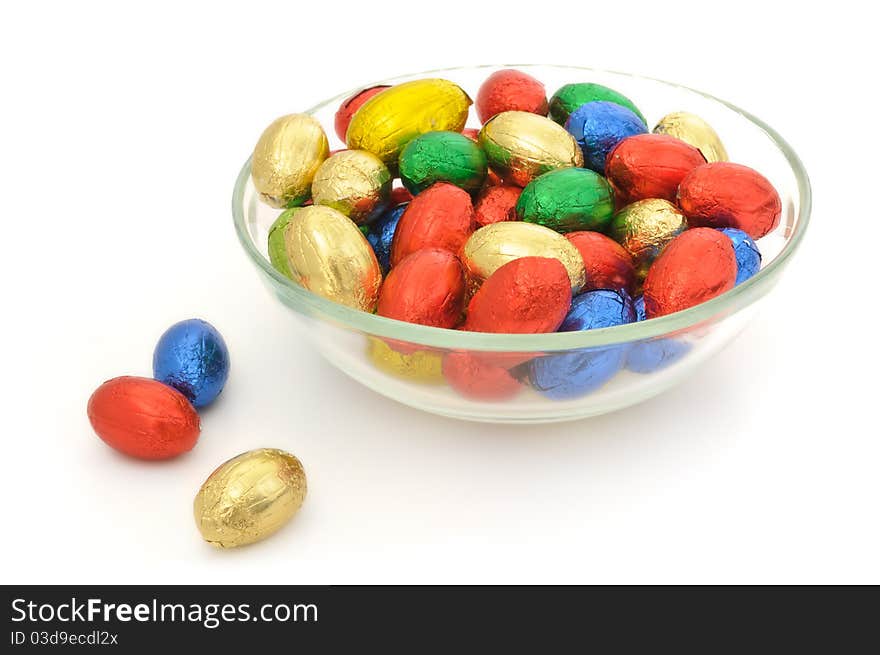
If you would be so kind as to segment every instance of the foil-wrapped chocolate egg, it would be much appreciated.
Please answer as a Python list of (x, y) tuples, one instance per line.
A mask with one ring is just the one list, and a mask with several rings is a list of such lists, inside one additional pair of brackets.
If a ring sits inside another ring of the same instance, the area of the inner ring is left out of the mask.
[(465, 398), (481, 401), (498, 401), (508, 399), (516, 395), (522, 388), (521, 384), (506, 367), (497, 363), (491, 355), (486, 356), (482, 353), (463, 351), (461, 352), (449, 352), (443, 357), (442, 372), (449, 385)]
[(447, 250), (439, 248), (423, 248), (408, 255), (392, 268), (381, 287), (377, 309), (378, 315), (412, 323), (443, 328), (451, 328), (458, 324), (462, 315), (465, 292), (464, 272), (458, 258)]
[(760, 239), (778, 226), (781, 216), (782, 203), (779, 195), (769, 180), (755, 170), (743, 165), (726, 162), (716, 162), (695, 168), (683, 179), (678, 190), (678, 202), (690, 225), (717, 228), (730, 227), (746, 231), (753, 239)]
[(413, 195), (403, 186), (393, 186), (390, 197), (391, 205), (394, 206), (409, 202), (413, 199)]
[(104, 442), (118, 451), (133, 457), (149, 460), (156, 460), (172, 458), (192, 449), (200, 435), (200, 421), (195, 409), (186, 397), (175, 389), (156, 380), (140, 377), (125, 376), (112, 379), (102, 384), (89, 398), (87, 411), (88, 417), (95, 432)]
[[(664, 369), (682, 358), (691, 348), (689, 343), (679, 338), (652, 338), (631, 343), (626, 358), (626, 368), (636, 373), (645, 374)], [(646, 320), (644, 297), (640, 296), (634, 300), (637, 322)]]
[(525, 186), (516, 204), (516, 216), (523, 221), (542, 225), (561, 233), (580, 230), (604, 230), (614, 213), (614, 201), (613, 192), (605, 178), (591, 170), (583, 168), (568, 168), (549, 172), (538, 177)]
[(694, 147), (676, 138), (661, 134), (641, 134), (624, 139), (609, 153), (605, 167), (605, 174), (614, 189), (619, 205), (625, 205), (642, 199), (657, 198), (675, 202), (679, 185), (686, 175), (706, 162), (703, 155)]
[(631, 256), (636, 270), (638, 283), (643, 281), (649, 267), (668, 243), (688, 227), (684, 216), (671, 202), (661, 199), (648, 199), (635, 202), (618, 211), (613, 217), (608, 230), (609, 236), (619, 243)]
[(486, 186), (479, 195), (474, 205), (475, 219), (478, 226), (484, 226), (495, 223), (516, 219), (515, 206), (522, 191), (522, 187), (501, 184), (496, 186)]
[(461, 132), (462, 135), (466, 137), (475, 142), (478, 142), (479, 138), (479, 129), (475, 128), (464, 128)]
[(624, 139), (647, 131), (643, 120), (628, 108), (613, 102), (605, 101), (594, 101), (583, 105), (572, 112), (565, 124), (565, 128), (575, 139), (583, 152), (585, 167), (604, 175), (606, 158), (613, 148)]
[(197, 493), (193, 505), (195, 523), (203, 538), (210, 544), (219, 548), (233, 548), (257, 542), (278, 531), (298, 512), (305, 498), (307, 490), (306, 476), (301, 463), (293, 454), (277, 449), (261, 448), (243, 453), (227, 461), (210, 474)]
[(568, 312), (571, 302), (571, 281), (565, 268), (557, 259), (531, 256), (513, 260), (497, 269), (481, 286), (469, 303), (464, 330), (480, 332), (505, 333), (546, 333), (556, 331)]
[(408, 381), (426, 384), (440, 384), (444, 378), (441, 370), (443, 358), (441, 353), (431, 350), (412, 350), (408, 348), (401, 348), (399, 343), (395, 342), (391, 344), (374, 337), (368, 337), (367, 356), (370, 362), (378, 369), (388, 374)]
[(527, 374), (530, 385), (541, 394), (551, 399), (561, 401), (574, 399), (591, 393), (606, 384), (622, 367), (624, 354), (623, 349), (618, 346), (599, 348), (588, 348), (572, 351), (564, 351), (547, 355), (533, 359), (527, 366)]
[(312, 183), (312, 199), (314, 204), (328, 206), (338, 211), (360, 225), (368, 222), (383, 212), (389, 203), (392, 184), (392, 177), (386, 166), (372, 153), (362, 150), (343, 150), (332, 155), (321, 164), (316, 173)]
[(636, 285), (636, 276), (631, 255), (617, 242), (601, 233), (590, 231), (579, 231), (566, 234), (566, 239), (577, 248), (585, 267), (585, 279), (584, 290), (603, 289), (621, 290), (632, 294)]
[(371, 246), (363, 234), (351, 220), (336, 210), (325, 206), (314, 205), (297, 209), (292, 216), (284, 233), (286, 252), (290, 269), (296, 279), (303, 287), (316, 294), (333, 301), (371, 313), (376, 305), (382, 277), (379, 265)]
[(182, 392), (196, 409), (207, 406), (220, 394), (228, 378), (230, 367), (229, 351), (221, 334), (208, 322), (198, 319), (188, 319), (174, 324), (163, 333), (154, 349), (153, 360), (153, 378)]
[(707, 162), (728, 161), (728, 156), (726, 150), (720, 138), (716, 132), (705, 120), (689, 112), (674, 112), (662, 117), (652, 131), (657, 134), (665, 134), (679, 139), (697, 148), (703, 155)]
[(544, 116), (522, 111), (508, 111), (496, 115), (485, 124), (480, 132), (479, 142), (486, 155), (490, 168), (506, 181), (521, 186), (527, 185), (532, 179), (549, 171), (564, 168), (583, 166), (583, 155), (573, 137), (563, 128)]
[(375, 254), (383, 275), (387, 274), (390, 267), (391, 246), (398, 223), (407, 206), (406, 202), (393, 207), (385, 211), (380, 218), (366, 226), (366, 237)]
[(608, 289), (600, 289), (583, 292), (572, 300), (571, 308), (557, 331), (579, 331), (612, 327), (634, 322), (636, 321), (636, 314), (632, 299), (626, 292)]
[(402, 150), (399, 159), (399, 174), (404, 185), (412, 194), (417, 194), (437, 182), (449, 182), (471, 193), (479, 190), (485, 180), (487, 172), (487, 163), (485, 155), (477, 143), (460, 133), (447, 131), (432, 131), (412, 139)]
[(422, 248), (431, 247), (445, 248), (457, 256), (475, 227), (474, 213), (470, 195), (462, 189), (449, 183), (440, 182), (435, 184), (416, 196), (408, 205), (400, 219), (392, 242), (391, 255), (391, 263), (394, 267), (406, 256)]
[(532, 76), (514, 69), (507, 69), (494, 72), (488, 77), (479, 88), (475, 102), (476, 113), (481, 123), (485, 123), (494, 116), (500, 113), (508, 111), (523, 111), (543, 116), (547, 116), (548, 106), (545, 88), (543, 84)]
[[(625, 360), (626, 346), (612, 346), (549, 354), (532, 360), (527, 368), (530, 384), (543, 395), (556, 400), (565, 400), (581, 396), (600, 388), (622, 367)], [(571, 307), (558, 331), (577, 331), (612, 327), (634, 322), (636, 318), (633, 302), (626, 292), (604, 289), (584, 292), (572, 300)]]
[(576, 83), (563, 85), (551, 98), (549, 102), (549, 114), (551, 119), (561, 125), (565, 124), (570, 114), (585, 104), (596, 101), (606, 101), (613, 102), (627, 108), (639, 117), (642, 122), (646, 125), (644, 117), (630, 99), (616, 91), (605, 86), (593, 83)]
[(461, 256), (468, 278), (476, 286), (488, 278), (500, 268), (509, 262), (522, 257), (547, 257), (556, 259), (563, 265), (569, 277), (572, 293), (576, 294), (583, 288), (585, 280), (584, 263), (576, 248), (564, 237), (551, 229), (535, 224), (516, 221), (505, 221), (480, 228), (472, 234), (465, 244)]
[(395, 170), (401, 150), (412, 139), (427, 132), (438, 130), (459, 132), (464, 128), (471, 100), (461, 88), (452, 82), (441, 79), (422, 79), (395, 85), (371, 98), (356, 112), (347, 130), (346, 139), (348, 148), (367, 150), (379, 157), (390, 169)]
[(268, 244), (267, 248), (270, 262), (275, 269), (290, 279), (295, 279), (288, 262), (284, 237), (285, 230), (293, 214), (298, 208), (294, 207), (286, 210), (280, 214), (270, 227), (267, 240)]
[(735, 256), (737, 264), (737, 274), (735, 285), (738, 285), (754, 276), (759, 271), (761, 266), (762, 256), (758, 247), (754, 240), (744, 231), (733, 228), (723, 228), (719, 230), (731, 239), (734, 249)]
[(306, 114), (291, 114), (277, 119), (262, 133), (253, 151), (251, 162), (251, 174), (254, 185), (264, 201), (275, 207), (294, 206), (299, 205), (309, 198), (312, 180), (320, 165), (328, 157), (329, 145), (324, 129), (315, 118)]
[(645, 312), (649, 319), (684, 310), (716, 297), (734, 287), (737, 273), (737, 266), (732, 242), (727, 236), (716, 230), (708, 228), (692, 228), (682, 233), (670, 242), (649, 269), (644, 285)]
[(358, 91), (342, 102), (335, 115), (334, 122), (334, 129), (339, 139), (344, 143), (346, 140), (346, 135), (350, 122), (357, 110), (371, 98), (389, 87), (388, 85), (378, 85)]

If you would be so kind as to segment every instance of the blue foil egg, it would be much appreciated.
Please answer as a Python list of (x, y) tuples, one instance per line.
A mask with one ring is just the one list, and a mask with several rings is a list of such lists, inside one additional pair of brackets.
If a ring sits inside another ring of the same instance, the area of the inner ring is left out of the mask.
[[(689, 351), (691, 346), (686, 342), (676, 339), (663, 338), (645, 340), (632, 344), (627, 354), (626, 363), (626, 369), (638, 373), (645, 374), (660, 370), (676, 362)], [(634, 302), (637, 321), (646, 321), (644, 298), (640, 295)]]
[(383, 274), (387, 273), (390, 268), (390, 253), (392, 240), (400, 219), (408, 204), (403, 203), (385, 211), (380, 217), (370, 225), (366, 237), (373, 249)]
[(199, 319), (188, 319), (172, 325), (160, 338), (155, 348), (153, 358), (153, 375), (155, 379), (176, 389), (186, 396), (195, 407), (203, 407), (211, 403), (221, 392), (228, 378), (230, 367), (229, 351), (221, 335), (211, 324)]
[(605, 162), (608, 155), (620, 141), (631, 136), (647, 133), (645, 123), (631, 110), (616, 103), (604, 101), (594, 101), (582, 105), (571, 113), (565, 124), (566, 129), (575, 139), (583, 152), (585, 167), (604, 175)]
[(720, 231), (729, 237), (733, 243), (735, 256), (737, 265), (737, 273), (735, 284), (738, 285), (755, 275), (760, 269), (762, 257), (757, 245), (753, 239), (747, 233), (742, 230), (734, 228), (721, 228)]
[(611, 327), (636, 321), (636, 311), (632, 300), (626, 292), (604, 289), (583, 292), (572, 300), (570, 309), (558, 331), (578, 331)]
[[(552, 354), (537, 358), (529, 363), (528, 378), (533, 388), (551, 399), (564, 400), (582, 396), (601, 387), (623, 366), (627, 349), (625, 345), (597, 348), (589, 348), (578, 351)], [(636, 316), (633, 302), (626, 293), (610, 290), (595, 290), (583, 293), (573, 299), (572, 306), (558, 331), (576, 331), (611, 327), (635, 321)]]

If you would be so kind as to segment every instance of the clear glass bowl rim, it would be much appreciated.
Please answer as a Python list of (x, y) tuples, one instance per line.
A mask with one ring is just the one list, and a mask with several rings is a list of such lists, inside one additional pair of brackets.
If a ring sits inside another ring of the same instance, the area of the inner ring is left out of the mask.
[(313, 114), (330, 105), (335, 106), (357, 90), (378, 84), (393, 83), (413, 77), (497, 67), (515, 67), (521, 69), (554, 68), (589, 73), (607, 74), (654, 82), (699, 95), (728, 107), (761, 129), (773, 142), (788, 162), (797, 181), (799, 200), (799, 209), (794, 232), (776, 257), (750, 279), (718, 297), (686, 310), (649, 320), (615, 327), (584, 331), (541, 334), (500, 334), (471, 332), (418, 325), (378, 316), (339, 304), (307, 291), (274, 269), (252, 240), (245, 219), (244, 194), (251, 172), (250, 157), (244, 164), (235, 183), (232, 200), (232, 211), (236, 232), (244, 250), (259, 269), (307, 314), (316, 314), (337, 321), (346, 327), (376, 336), (409, 342), (429, 347), (459, 350), (510, 351), (555, 351), (598, 347), (659, 337), (691, 328), (714, 317), (738, 310), (760, 298), (772, 287), (774, 280), (800, 245), (810, 220), (812, 197), (808, 175), (798, 155), (779, 133), (754, 115), (722, 99), (686, 86), (646, 76), (588, 67), (551, 64), (485, 64), (436, 69), (403, 75), (360, 86), (323, 101), (303, 112)]

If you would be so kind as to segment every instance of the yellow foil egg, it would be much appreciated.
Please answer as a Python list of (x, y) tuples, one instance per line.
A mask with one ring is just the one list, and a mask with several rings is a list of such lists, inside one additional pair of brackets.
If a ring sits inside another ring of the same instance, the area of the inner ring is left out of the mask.
[(383, 211), (388, 206), (392, 182), (392, 177), (387, 167), (373, 154), (364, 150), (344, 150), (332, 155), (321, 164), (316, 173), (312, 185), (312, 197), (314, 204), (332, 207), (353, 220), (359, 225), (365, 223)]
[(381, 271), (372, 247), (355, 223), (338, 211), (327, 206), (313, 205), (295, 210), (284, 232), (284, 246), (290, 270), (296, 280), (305, 288), (327, 299), (371, 313), (375, 308), (381, 283)]
[(628, 205), (617, 212), (613, 217), (607, 233), (627, 250), (633, 259), (639, 281), (643, 281), (651, 264), (671, 240), (688, 228), (685, 216), (671, 203), (663, 199), (644, 199)]
[(585, 284), (585, 265), (577, 248), (565, 237), (553, 230), (538, 224), (515, 221), (506, 221), (488, 225), (475, 231), (466, 242), (463, 248), (461, 257), (472, 287), (488, 277), (504, 264), (521, 257), (532, 256), (554, 258), (562, 263), (569, 275), (573, 293), (579, 292)]
[(582, 151), (572, 135), (549, 118), (528, 112), (508, 111), (496, 115), (483, 126), (479, 134), (479, 143), (485, 151), (490, 168), (507, 181), (524, 187), (534, 178), (544, 173), (561, 168), (580, 167), (584, 164)]
[(399, 153), (407, 143), (418, 135), (433, 131), (448, 131), (459, 132), (464, 128), (471, 100), (458, 85), (443, 79), (422, 79), (395, 85), (369, 99), (355, 114), (348, 128), (346, 139), (348, 148), (366, 150), (374, 154), (392, 170), (396, 170)]
[(383, 340), (373, 337), (368, 337), (367, 356), (376, 368), (396, 377), (410, 381), (428, 384), (438, 384), (443, 382), (442, 365), (442, 355), (438, 352), (422, 350), (404, 353), (396, 350)]
[(653, 132), (659, 134), (665, 134), (679, 139), (699, 149), (708, 162), (728, 161), (728, 155), (722, 142), (715, 130), (704, 120), (698, 116), (687, 112), (674, 112), (663, 117), (654, 128)]
[(294, 516), (303, 503), (307, 489), (305, 473), (300, 461), (290, 453), (275, 449), (258, 449), (243, 453), (221, 465), (204, 482), (194, 500), (194, 515), (196, 524), (204, 539), (213, 545), (222, 548), (232, 548), (260, 541), (275, 532)]
[(292, 114), (276, 119), (261, 135), (252, 153), (251, 172), (254, 185), (264, 201), (275, 207), (296, 206), (308, 199), (313, 178), (320, 165), (328, 157), (329, 149), (327, 137), (319, 122), (308, 114)]

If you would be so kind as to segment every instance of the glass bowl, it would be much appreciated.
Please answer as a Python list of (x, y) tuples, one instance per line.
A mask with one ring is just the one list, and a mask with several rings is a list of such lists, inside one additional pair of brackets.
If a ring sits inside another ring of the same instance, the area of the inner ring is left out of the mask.
[[(703, 117), (717, 130), (729, 153), (730, 160), (756, 168), (772, 182), (781, 195), (783, 210), (779, 227), (759, 241), (764, 261), (760, 273), (725, 294), (690, 309), (651, 320), (606, 329), (534, 335), (509, 335), (466, 332), (415, 325), (361, 312), (314, 295), (274, 270), (267, 256), (268, 229), (280, 212), (261, 201), (250, 179), (250, 160), (244, 165), (235, 184), (232, 206), (235, 228), (242, 245), (270, 292), (290, 310), (304, 338), (309, 339), (329, 362), (370, 389), (405, 404), (444, 416), (491, 422), (536, 423), (576, 419), (605, 413), (638, 403), (673, 386), (731, 341), (754, 315), (758, 302), (774, 287), (802, 239), (809, 221), (811, 197), (808, 177), (798, 156), (777, 132), (746, 111), (704, 93), (672, 83), (632, 75), (569, 66), (515, 65), (543, 82), (550, 94), (567, 82), (597, 82), (619, 91), (634, 100), (652, 126), (669, 111), (688, 111)], [(505, 66), (479, 66), (422, 72), (373, 83), (392, 84), (425, 77), (443, 77), (460, 85), (472, 98), (487, 75)], [(306, 110), (324, 124), (332, 148), (345, 147), (335, 137), (333, 121), (336, 108), (354, 89)], [(472, 107), (468, 127), (481, 126)]]

